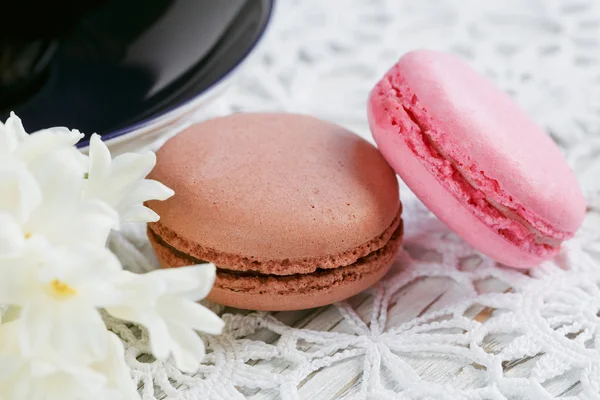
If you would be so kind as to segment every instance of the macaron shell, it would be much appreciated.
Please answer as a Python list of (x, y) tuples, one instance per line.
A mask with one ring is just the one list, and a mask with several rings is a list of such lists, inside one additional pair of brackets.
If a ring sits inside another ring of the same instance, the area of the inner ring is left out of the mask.
[(392, 223), (400, 207), (397, 178), (377, 149), (366, 141), (341, 127), (307, 116), (287, 114), (239, 114), (211, 120), (192, 126), (168, 141), (157, 153), (157, 163), (149, 177), (167, 184), (176, 194), (166, 201), (150, 201), (147, 205), (161, 216), (160, 221), (150, 225), (157, 229), (162, 226), (178, 235), (181, 243), (190, 243), (228, 254), (246, 257), (251, 261), (265, 261), (280, 260), (289, 264), (298, 259), (313, 258), (344, 253), (380, 236)]
[(573, 233), (580, 227), (585, 214), (585, 202), (577, 180), (559, 149), (549, 136), (522, 111), (511, 98), (469, 67), (464, 61), (450, 54), (421, 50), (406, 54), (388, 73), (388, 78), (396, 83), (403, 82), (408, 86), (423, 106), (438, 134), (437, 143), (448, 155), (462, 164), (464, 168), (481, 171), (492, 181), (497, 182), (506, 194), (504, 201), (515, 198), (524, 209), (538, 216), (555, 229)]
[(378, 114), (383, 111), (376, 105), (370, 104), (368, 110), (368, 116), (374, 132), (374, 138), (384, 156), (415, 194), (434, 214), (467, 242), (485, 254), (501, 263), (519, 268), (529, 268), (540, 263), (542, 259), (522, 250), (500, 236), (477, 218), (440, 184), (438, 180), (433, 176), (413, 154), (397, 131), (397, 127), (385, 122), (389, 120)]

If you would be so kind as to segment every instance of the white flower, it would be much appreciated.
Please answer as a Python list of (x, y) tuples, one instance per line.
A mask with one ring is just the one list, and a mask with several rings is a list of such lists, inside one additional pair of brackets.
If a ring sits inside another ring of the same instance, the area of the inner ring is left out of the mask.
[(43, 234), (53, 243), (58, 245), (78, 242), (104, 246), (110, 230), (118, 228), (118, 214), (111, 207), (101, 200), (83, 198), (83, 191), (85, 183), (84, 174), (87, 169), (81, 162), (78, 156), (78, 152), (73, 153), (68, 149), (61, 149), (40, 157), (30, 165), (29, 169), (39, 184), (43, 201), (31, 214), (24, 224), (24, 230), (28, 235), (37, 234)]
[(65, 359), (78, 363), (89, 362), (103, 358), (107, 347), (105, 332), (106, 328), (97, 308), (120, 303), (120, 297), (113, 285), (122, 269), (116, 257), (106, 248), (97, 246), (81, 245), (70, 247), (52, 247), (42, 236), (33, 236), (22, 242), (20, 251), (13, 251), (11, 255), (0, 257), (0, 303), (18, 307), (20, 311), (16, 322), (19, 327), (19, 346), (24, 355), (32, 355), (45, 346), (50, 346)]
[[(78, 152), (73, 146), (83, 135), (76, 131), (71, 131), (65, 128), (51, 128), (28, 135), (17, 117), (12, 113), (5, 125), (0, 123), (0, 212), (10, 213), (22, 227), (25, 235), (45, 234), (50, 240), (69, 243), (75, 239), (79, 241), (93, 241), (103, 245), (110, 229), (116, 227), (118, 222), (116, 213), (102, 202), (92, 200), (82, 201), (84, 174), (87, 170), (87, 157)], [(93, 225), (97, 229), (89, 229)]]
[(87, 365), (79, 365), (64, 361), (56, 351), (50, 347), (46, 347), (34, 355), (28, 357), (19, 352), (18, 340), (19, 330), (16, 322), (0, 325), (0, 398), (10, 400), (64, 400), (68, 399), (119, 400), (140, 399), (134, 383), (129, 374), (129, 370), (124, 361), (122, 342), (113, 334), (105, 331), (106, 340), (108, 344), (104, 359), (99, 362)]
[(205, 265), (157, 271), (142, 275), (123, 271), (120, 262), (105, 246), (108, 233), (125, 221), (155, 221), (159, 216), (142, 204), (148, 200), (163, 200), (173, 195), (173, 191), (160, 183), (145, 178), (155, 164), (155, 154), (123, 154), (113, 159), (98, 135), (92, 135), (89, 157), (80, 153), (73, 145), (84, 135), (64, 128), (50, 128), (27, 135), (18, 117), (12, 114), (5, 124), (0, 123), (0, 305), (9, 306), (0, 326), (0, 400), (115, 399), (140, 399), (125, 363), (122, 343), (115, 335), (108, 332), (98, 309), (104, 308), (114, 316), (144, 325), (149, 330), (152, 352), (159, 359), (173, 358), (180, 369), (193, 373), (204, 355), (204, 343), (195, 330), (215, 334), (222, 331), (223, 320), (196, 302), (208, 294), (215, 280), (215, 266)]
[(148, 200), (164, 200), (172, 196), (174, 192), (161, 183), (153, 180), (144, 179), (152, 169), (156, 162), (155, 154), (151, 152), (141, 154), (125, 153), (112, 159), (109, 151), (98, 135), (93, 134), (90, 141), (89, 158), (89, 173), (84, 194), (86, 198), (94, 198), (102, 200), (118, 211), (122, 221), (150, 222), (158, 220), (158, 215), (142, 204)]
[(123, 292), (123, 302), (118, 306), (110, 306), (105, 309), (115, 317), (143, 325), (148, 329), (152, 353), (157, 359), (166, 360), (171, 354), (179, 370), (187, 372), (195, 372), (205, 353), (203, 341), (195, 331), (202, 331), (212, 334), (219, 334), (222, 330), (224, 323), (219, 317), (205, 307), (195, 302), (208, 295), (215, 279), (215, 266), (211, 264), (154, 271), (141, 275), (124, 272), (119, 287)]

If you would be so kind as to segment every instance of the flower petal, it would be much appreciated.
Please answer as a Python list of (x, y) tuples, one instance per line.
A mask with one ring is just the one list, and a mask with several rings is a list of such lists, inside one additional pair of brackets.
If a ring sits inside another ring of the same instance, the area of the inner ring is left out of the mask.
[(107, 147), (102, 141), (98, 134), (93, 134), (90, 139), (89, 158), (88, 180), (99, 175), (101, 177), (105, 176), (110, 165), (111, 161), (111, 157), (110, 152)]
[(105, 356), (107, 343), (106, 332), (106, 327), (98, 311), (95, 307), (70, 301), (53, 301), (49, 299), (43, 304), (36, 304), (22, 308), (21, 317), (18, 321), (20, 325), (20, 347), (25, 355), (37, 353), (46, 347), (50, 347), (65, 360), (78, 365), (85, 365), (96, 360), (100, 360)]
[(79, 365), (84, 365), (92, 361), (102, 359), (106, 356), (107, 346), (106, 327), (98, 310), (92, 306), (73, 301), (68, 303), (74, 303), (56, 307), (54, 315), (53, 325), (45, 340), (46, 344), (51, 346), (63, 358)]
[(128, 193), (127, 200), (128, 203), (137, 203), (146, 201), (150, 199), (155, 200), (166, 200), (174, 195), (174, 191), (160, 182), (150, 179), (145, 179), (140, 181), (139, 181), (134, 189)]
[(107, 331), (108, 343), (106, 358), (100, 362), (93, 364), (92, 368), (107, 377), (108, 381), (108, 387), (119, 392), (124, 400), (130, 400), (141, 399), (137, 391), (137, 387), (134, 381), (131, 377), (131, 372), (125, 361), (124, 354), (124, 349), (122, 341), (113, 333)]
[(145, 274), (153, 279), (159, 280), (163, 282), (165, 286), (165, 292), (172, 293), (176, 293), (185, 298), (196, 301), (200, 300), (207, 296), (212, 288), (216, 277), (216, 267), (212, 264), (208, 263), (198, 265), (167, 269), (158, 269)]
[[(83, 399), (89, 400), (126, 399), (107, 387), (107, 379), (101, 374), (84, 366), (71, 366), (60, 363), (53, 365), (54, 360), (40, 360), (36, 358), (29, 361), (30, 367), (24, 370), (18, 375), (13, 383), (12, 392), (9, 399), (46, 400)], [(46, 373), (40, 374), (45, 369)]]
[(125, 183), (131, 182), (135, 182), (147, 176), (156, 164), (156, 157), (154, 153), (150, 151), (138, 154), (134, 153), (124, 153), (114, 158), (111, 168), (113, 172), (118, 172), (120, 180), (120, 184), (116, 185), (123, 188)]
[(24, 234), (12, 215), (5, 212), (0, 212), (0, 257), (3, 257), (13, 255), (20, 251), (24, 247), (25, 238)]
[(80, 160), (77, 151), (70, 148), (47, 153), (37, 159), (29, 165), (29, 169), (39, 183), (44, 195), (44, 201), (53, 200), (66, 197), (70, 198), (74, 197), (81, 198), (84, 181), (84, 171)]
[(141, 205), (133, 205), (128, 207), (123, 211), (122, 218), (123, 222), (155, 222), (159, 220), (159, 215), (152, 210), (140, 204)]
[(207, 308), (200, 304), (186, 299), (182, 299), (174, 296), (163, 296), (159, 302), (158, 309), (160, 314), (168, 321), (169, 325), (176, 324), (180, 324), (196, 330), (212, 334), (220, 334), (224, 326), (224, 321)]
[(193, 373), (197, 371), (199, 365), (205, 354), (205, 348), (203, 340), (199, 337), (197, 333), (192, 330), (177, 324), (173, 324), (169, 326), (169, 332), (173, 340), (178, 345), (172, 347), (172, 354), (177, 368), (184, 372)]
[(109, 234), (112, 229), (117, 230), (119, 227), (119, 217), (116, 211), (103, 202), (95, 199), (85, 199), (71, 210), (72, 222), (68, 230), (61, 230), (64, 234), (60, 237), (63, 239), (59, 242), (66, 243), (73, 243), (77, 242), (101, 246), (105, 246)]
[(36, 307), (28, 306), (22, 308), (20, 319), (16, 321), (19, 325), (19, 346), (24, 356), (28, 357), (34, 353), (35, 349), (39, 348), (44, 341), (46, 336), (53, 326), (53, 313), (46, 307)]
[(24, 141), (18, 149), (17, 154), (25, 163), (29, 163), (38, 158), (61, 149), (69, 149), (82, 155), (73, 147), (84, 135), (76, 130), (71, 130), (61, 127), (57, 127), (43, 130), (30, 134), (28, 140)]
[(151, 318), (144, 318), (143, 320), (135, 321), (145, 326), (148, 331), (152, 354), (159, 360), (166, 360), (170, 355), (172, 348), (172, 340), (170, 336), (169, 331), (165, 322), (162, 318), (155, 317)]
[(23, 223), (29, 216), (42, 202), (42, 193), (41, 189), (33, 175), (22, 166), (17, 164), (11, 165), (10, 169), (4, 169), (0, 168), (0, 201), (0, 210), (10, 213), (16, 218), (18, 222)]
[(28, 136), (24, 129), (24, 128), (20, 119), (14, 112), (11, 112), (9, 117), (4, 124), (0, 124), (0, 134), (3, 138), (3, 145), (6, 145), (6, 149), (10, 151), (14, 151), (20, 143), (26, 140)]
[[(0, 366), (1, 364), (0, 373), (0, 388), (2, 388), (2, 383), (7, 381), (11, 379), (22, 367), (24, 362), (22, 358), (17, 356), (11, 355), (0, 355)], [(0, 393), (4, 393), (1, 390)]]
[(30, 291), (34, 270), (38, 263), (38, 254), (35, 245), (38, 241), (36, 238), (33, 243), (28, 243), (24, 246), (24, 250), (19, 254), (15, 254), (8, 256), (0, 257), (0, 304), (17, 305), (23, 305), (30, 301), (31, 295)]

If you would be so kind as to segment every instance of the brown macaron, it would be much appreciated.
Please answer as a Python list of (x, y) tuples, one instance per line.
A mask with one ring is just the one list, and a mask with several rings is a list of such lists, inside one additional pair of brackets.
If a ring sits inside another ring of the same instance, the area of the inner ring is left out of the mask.
[(375, 147), (344, 128), (307, 116), (290, 114), (235, 114), (194, 125), (169, 140), (157, 153), (157, 163), (150, 177), (164, 183), (175, 191), (175, 195), (164, 202), (152, 201), (147, 205), (161, 216), (160, 221), (149, 224), (148, 236), (163, 268), (211, 262), (217, 266), (217, 279), (208, 299), (221, 304), (246, 309), (275, 311), (312, 308), (343, 300), (367, 288), (383, 277), (392, 264), (402, 238), (401, 206), (396, 175)]

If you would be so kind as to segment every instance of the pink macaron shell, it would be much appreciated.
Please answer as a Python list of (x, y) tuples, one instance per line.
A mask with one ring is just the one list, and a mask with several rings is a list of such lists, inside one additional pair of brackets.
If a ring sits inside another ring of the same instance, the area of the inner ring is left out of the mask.
[(402, 178), (415, 194), (433, 213), (456, 233), (472, 246), (496, 261), (518, 268), (527, 268), (540, 263), (543, 259), (520, 249), (500, 236), (486, 225), (461, 204), (459, 200), (447, 191), (413, 154), (404, 141), (397, 133), (396, 126), (386, 123), (388, 119), (385, 115), (381, 115), (382, 109), (370, 105), (368, 109), (369, 118), (374, 134), (374, 138), (381, 152), (392, 167)]
[[(559, 248), (536, 245), (536, 236), (521, 223), (525, 221), (543, 235), (558, 243), (571, 237), (581, 224), (585, 213), (585, 203), (576, 179), (554, 142), (521, 111), (510, 98), (456, 57), (446, 54), (428, 51), (418, 51), (406, 54), (374, 88), (369, 99), (368, 114), (373, 136), (385, 158), (427, 207), (469, 243), (495, 260), (514, 267), (529, 268), (558, 253)], [(513, 211), (512, 217), (508, 218), (491, 206), (486, 199)]]
[[(557, 145), (509, 96), (471, 68), (462, 60), (454, 55), (426, 50), (419, 50), (406, 54), (390, 72), (393, 80), (405, 83), (423, 106), (439, 135), (437, 144), (443, 147), (446, 153), (469, 169), (481, 170), (490, 179), (499, 183), (502, 190), (503, 201), (517, 203), (524, 208), (524, 212), (534, 214), (554, 229), (572, 234), (580, 227), (585, 214), (585, 202), (578, 182)], [(493, 195), (485, 187), (486, 195)]]

